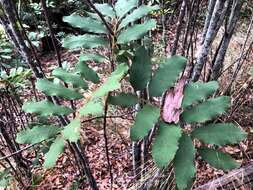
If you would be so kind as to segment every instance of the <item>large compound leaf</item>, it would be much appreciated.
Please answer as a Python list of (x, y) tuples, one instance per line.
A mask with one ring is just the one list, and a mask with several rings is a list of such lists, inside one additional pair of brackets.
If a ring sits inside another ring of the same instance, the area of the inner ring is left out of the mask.
[(92, 100), (85, 104), (80, 110), (80, 116), (84, 116), (93, 115), (98, 116), (103, 114), (103, 105), (101, 101), (102, 100), (96, 99), (94, 100)]
[(213, 149), (205, 148), (199, 148), (198, 151), (201, 157), (212, 166), (216, 168), (217, 169), (221, 169), (227, 171), (237, 168), (240, 166), (237, 162), (233, 160), (231, 156), (227, 154)]
[(130, 132), (130, 136), (133, 141), (136, 141), (144, 138), (148, 133), (154, 126), (158, 119), (160, 114), (160, 109), (154, 106), (148, 104), (144, 106), (141, 111), (138, 112), (136, 117), (134, 125), (131, 128)]
[(133, 62), (130, 68), (130, 82), (131, 84), (135, 90), (142, 90), (146, 88), (147, 86), (147, 84), (150, 80), (152, 74), (151, 65), (151, 59), (149, 55), (147, 50), (142, 46), (136, 50), (135, 55), (133, 59)]
[(128, 25), (129, 23), (134, 22), (139, 19), (147, 15), (151, 12), (159, 9), (159, 6), (158, 5), (154, 6), (146, 5), (141, 5), (140, 7), (136, 9), (130, 14), (125, 17), (122, 21), (119, 26), (119, 30), (120, 29)]
[(107, 39), (106, 38), (94, 35), (84, 34), (86, 35), (72, 36), (66, 37), (63, 41), (63, 47), (64, 47), (68, 49), (87, 48), (95, 48), (103, 46), (107, 46), (109, 44)]
[(152, 78), (149, 86), (150, 96), (160, 96), (168, 89), (173, 86), (179, 75), (183, 70), (185, 66), (187, 61), (184, 57), (180, 56), (174, 56), (172, 57), (167, 59), (160, 65), (153, 78)]
[(80, 130), (81, 124), (80, 119), (76, 119), (72, 121), (71, 122), (71, 123), (64, 127), (64, 131), (63, 129), (62, 133), (65, 139), (70, 141), (71, 142), (77, 142), (80, 138)]
[(29, 129), (29, 128), (18, 133), (16, 138), (16, 142), (20, 144), (35, 144), (40, 142), (51, 138), (55, 136), (60, 130), (58, 127), (54, 126), (44, 125), (39, 125), (41, 126), (36, 126), (31, 129)]
[(120, 44), (125, 44), (130, 42), (134, 40), (137, 40), (141, 38), (149, 31), (154, 28), (155, 28), (156, 24), (156, 21), (153, 19), (151, 19), (146, 21), (142, 24), (137, 24), (129, 28), (128, 28), (120, 33), (118, 37), (117, 43)]
[(118, 16), (120, 20), (126, 13), (127, 13), (134, 8), (138, 6), (138, 0), (118, 0), (116, 3), (114, 8), (116, 12), (117, 18)]
[(221, 124), (223, 123), (219, 124), (209, 124), (208, 126), (204, 126), (199, 128), (197, 128), (192, 132), (192, 136), (204, 142), (204, 143), (217, 145), (221, 146), (230, 144), (234, 144), (239, 142), (246, 138), (247, 134), (243, 131), (231, 123), (227, 123)]
[(206, 101), (191, 108), (185, 110), (181, 116), (182, 116), (183, 121), (184, 121), (187, 123), (195, 123), (199, 122), (200, 123), (205, 122), (214, 118), (223, 113), (229, 108), (230, 104), (230, 98), (225, 96), (220, 97), (211, 99), (210, 99)]
[(55, 68), (57, 69), (53, 70), (52, 75), (60, 79), (66, 83), (71, 84), (72, 84), (74, 88), (81, 88), (85, 90), (88, 89), (88, 84), (77, 74), (73, 74), (68, 72), (62, 68)]
[(55, 96), (70, 100), (82, 99), (80, 98), (84, 97), (79, 93), (72, 89), (67, 88), (59, 84), (56, 84), (46, 79), (41, 79), (36, 82), (36, 88), (41, 91), (48, 96)]
[(160, 168), (166, 167), (169, 163), (174, 157), (178, 148), (178, 142), (181, 136), (181, 130), (179, 126), (175, 125), (171, 125), (163, 123), (161, 123), (159, 127), (158, 132), (155, 138), (152, 148), (152, 156), (154, 160), (156, 165)]
[(76, 71), (81, 74), (82, 77), (89, 81), (91, 81), (96, 84), (98, 84), (100, 81), (99, 77), (95, 71), (89, 67), (85, 61), (83, 61), (82, 56), (79, 59), (79, 61), (76, 66)]
[(115, 10), (114, 12), (113, 7), (106, 3), (101, 4), (97, 4), (97, 3), (93, 5), (97, 8), (97, 9), (102, 15), (107, 16), (111, 18), (115, 18), (116, 14), (115, 16)]
[(182, 103), (182, 107), (184, 108), (207, 98), (215, 92), (218, 88), (219, 87), (217, 82), (216, 81), (212, 81), (207, 83), (199, 82), (191, 83), (187, 84), (184, 90), (184, 98)]
[(89, 17), (82, 17), (78, 15), (71, 15), (69, 16), (65, 16), (63, 17), (63, 21), (68, 23), (74, 27), (79, 28), (87, 32), (89, 32), (101, 34), (107, 34), (108, 32), (108, 31), (104, 25), (103, 24), (103, 23)]
[(22, 106), (22, 110), (26, 112), (27, 113), (34, 113), (43, 116), (61, 115), (67, 115), (74, 112), (73, 111), (73, 110), (67, 107), (53, 104), (53, 103), (46, 100), (42, 100), (44, 101), (36, 102), (27, 102)]
[(109, 96), (108, 98), (108, 102), (113, 105), (117, 105), (125, 108), (126, 107), (130, 107), (136, 105), (138, 102), (138, 97), (132, 94), (128, 93), (121, 93), (115, 96)]
[(60, 137), (56, 139), (55, 140), (51, 145), (49, 150), (45, 155), (45, 160), (44, 165), (43, 163), (44, 168), (50, 168), (54, 167), (58, 158), (60, 154), (64, 152), (64, 150), (65, 142), (63, 138)]
[(79, 61), (85, 62), (88, 61), (93, 61), (101, 63), (107, 61), (106, 57), (103, 56), (99, 54), (86, 53), (88, 54), (84, 54), (80, 55)]
[(105, 96), (111, 91), (118, 89), (121, 85), (120, 82), (123, 78), (127, 72), (128, 71), (128, 67), (127, 64), (123, 63), (123, 64), (118, 65), (117, 69), (109, 76), (107, 80), (98, 90), (94, 92), (92, 96), (93, 98), (97, 98)]
[(196, 171), (194, 162), (195, 158), (195, 148), (193, 143), (191, 139), (187, 134), (183, 134), (179, 141), (179, 147), (175, 156), (173, 164), (174, 168), (175, 175), (177, 187), (180, 190), (184, 190), (192, 184)]

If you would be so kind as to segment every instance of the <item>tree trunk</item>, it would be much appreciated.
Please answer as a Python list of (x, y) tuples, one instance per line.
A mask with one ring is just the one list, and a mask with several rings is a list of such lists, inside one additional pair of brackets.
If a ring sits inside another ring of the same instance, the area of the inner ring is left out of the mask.
[[(227, 7), (228, 7), (228, 4), (229, 0), (227, 1), (221, 0), (217, 0), (215, 6), (213, 10), (212, 16), (209, 24), (208, 29), (206, 33), (204, 41), (199, 50), (196, 60), (196, 65), (195, 65), (193, 70), (192, 79), (193, 81), (197, 81), (199, 78), (201, 74), (203, 67), (207, 60), (207, 57), (209, 53), (211, 46), (223, 22)], [(226, 2), (226, 6), (224, 6), (225, 4)]]

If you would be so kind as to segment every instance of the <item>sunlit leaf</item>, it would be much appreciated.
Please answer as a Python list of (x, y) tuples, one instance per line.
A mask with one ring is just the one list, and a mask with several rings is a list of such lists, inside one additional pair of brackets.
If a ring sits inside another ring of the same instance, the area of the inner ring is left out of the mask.
[(51, 145), (49, 150), (45, 155), (45, 160), (44, 165), (43, 163), (44, 168), (50, 168), (54, 167), (58, 158), (60, 154), (64, 152), (64, 150), (65, 142), (63, 138), (59, 137), (58, 138), (54, 140), (54, 141)]
[(65, 139), (70, 141), (71, 142), (77, 142), (80, 138), (80, 130), (81, 124), (80, 119), (74, 119), (71, 123), (64, 127), (64, 131), (63, 129), (62, 133)]
[(68, 49), (87, 48), (95, 48), (103, 46), (108, 46), (108, 41), (106, 38), (94, 35), (84, 34), (86, 35), (72, 36), (71, 36), (64, 38), (63, 43), (63, 47), (67, 48)]
[(77, 92), (73, 89), (67, 88), (59, 84), (56, 84), (46, 79), (41, 79), (36, 82), (36, 88), (47, 95), (48, 96), (55, 96), (70, 100), (74, 100), (83, 98), (83, 96), (79, 93)]
[(107, 34), (108, 32), (108, 31), (102, 22), (100, 22), (97, 20), (93, 19), (89, 17), (84, 17), (77, 15), (72, 15), (68, 16), (65, 16), (63, 17), (63, 21), (68, 23), (74, 27), (79, 28), (87, 32), (89, 32), (101, 34)]
[(117, 42), (119, 44), (125, 44), (130, 42), (134, 40), (137, 40), (141, 38), (149, 31), (154, 28), (155, 28), (156, 24), (156, 21), (153, 19), (151, 19), (146, 21), (142, 24), (137, 24), (133, 26), (128, 28), (120, 33), (118, 37)]
[(53, 70), (52, 75), (56, 77), (69, 84), (72, 84), (74, 88), (81, 88), (85, 90), (88, 89), (88, 84), (77, 74), (75, 74), (68, 72), (65, 70), (61, 68), (55, 68), (57, 69)]
[(38, 125), (40, 126), (36, 126), (31, 129), (26, 129), (18, 133), (16, 138), (16, 142), (20, 144), (35, 144), (40, 142), (51, 138), (55, 136), (60, 130), (58, 127), (50, 125)]
[(53, 103), (46, 100), (42, 100), (44, 101), (36, 102), (27, 102), (22, 106), (22, 110), (23, 110), (28, 113), (34, 113), (43, 116), (61, 115), (67, 115), (73, 112), (73, 110), (67, 107), (53, 104)]

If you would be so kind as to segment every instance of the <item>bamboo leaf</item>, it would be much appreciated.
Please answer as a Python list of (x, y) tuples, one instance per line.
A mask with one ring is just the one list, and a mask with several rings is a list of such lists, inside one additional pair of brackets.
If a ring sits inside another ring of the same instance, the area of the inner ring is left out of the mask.
[(134, 8), (138, 6), (138, 0), (118, 0), (115, 4), (114, 8), (116, 12), (117, 18), (118, 16), (120, 20), (126, 13), (127, 13)]
[(130, 68), (130, 82), (134, 89), (137, 90), (142, 90), (146, 88), (147, 87), (147, 83), (150, 81), (152, 72), (151, 67), (151, 59), (149, 55), (147, 50), (142, 46), (136, 50), (135, 55), (133, 59), (133, 62)]
[(212, 119), (223, 113), (229, 108), (230, 104), (230, 98), (225, 96), (220, 97), (211, 99), (210, 99), (191, 108), (185, 110), (181, 116), (183, 121), (187, 123), (198, 123), (196, 122), (202, 123)]
[(138, 112), (136, 117), (134, 125), (131, 127), (130, 132), (130, 136), (133, 141), (136, 141), (144, 138), (148, 133), (154, 126), (158, 119), (160, 114), (160, 109), (151, 105), (146, 104), (141, 110), (142, 111)]
[(55, 68), (57, 69), (53, 70), (52, 75), (60, 79), (66, 83), (71, 84), (72, 84), (74, 88), (81, 88), (85, 90), (88, 89), (88, 84), (77, 74), (73, 74), (68, 72), (62, 68)]
[(154, 160), (157, 167), (162, 168), (168, 166), (168, 165), (173, 159), (175, 155), (178, 148), (178, 142), (181, 136), (181, 130), (179, 126), (175, 125), (171, 125), (163, 123), (161, 123), (159, 127), (158, 132), (155, 138), (152, 148), (152, 156)]
[(125, 108), (126, 107), (130, 107), (136, 105), (138, 102), (138, 97), (129, 93), (121, 93), (115, 96), (109, 96), (108, 98), (108, 102), (113, 105), (117, 105), (121, 106)]
[(192, 132), (192, 136), (204, 142), (204, 143), (216, 145), (221, 146), (225, 145), (238, 143), (243, 140), (247, 137), (247, 134), (243, 131), (231, 123), (226, 123), (222, 124), (210, 124), (206, 126), (201, 127), (196, 129)]
[(148, 15), (151, 12), (159, 9), (160, 7), (158, 5), (154, 6), (146, 5), (141, 5), (140, 7), (136, 9), (131, 13), (125, 17), (122, 21), (119, 26), (119, 29), (126, 27), (127, 25), (143, 17)]
[(51, 138), (55, 136), (60, 130), (58, 127), (49, 125), (38, 125), (40, 126), (36, 126), (31, 129), (29, 129), (29, 128), (18, 133), (16, 138), (16, 142), (20, 144), (35, 144), (40, 142)]
[(195, 161), (195, 148), (193, 143), (191, 139), (187, 134), (183, 134), (179, 141), (179, 147), (175, 156), (174, 162), (173, 163), (176, 181), (177, 186), (178, 190), (183, 190), (187, 189), (187, 187), (191, 186), (194, 177), (196, 172), (194, 161)]
[(90, 101), (83, 106), (80, 110), (80, 116), (97, 115), (102, 115), (103, 113), (103, 105), (101, 101), (102, 100), (92, 100)]
[(44, 165), (43, 163), (44, 168), (50, 168), (54, 167), (58, 158), (60, 154), (64, 152), (65, 140), (60, 137), (56, 139), (51, 145), (49, 150), (45, 155), (45, 160)]
[(184, 57), (180, 56), (174, 56), (172, 57), (167, 59), (160, 65), (158, 70), (156, 72), (149, 85), (150, 96), (161, 96), (165, 91), (173, 86), (179, 75), (183, 70), (185, 67), (187, 61)]
[(108, 32), (108, 31), (104, 25), (103, 24), (103, 23), (89, 17), (82, 17), (78, 15), (72, 15), (68, 16), (64, 16), (63, 18), (63, 21), (66, 22), (72, 26), (78, 28), (82, 29), (83, 31), (95, 33), (100, 34), (107, 34)]
[(74, 100), (83, 98), (83, 96), (79, 93), (72, 89), (67, 88), (59, 84), (56, 84), (46, 79), (39, 79), (36, 84), (36, 88), (48, 96), (55, 96), (63, 98), (69, 100)]
[(105, 96), (110, 92), (119, 88), (120, 88), (121, 85), (120, 82), (128, 71), (128, 67), (127, 64), (123, 64), (125, 63), (118, 65), (117, 69), (109, 76), (107, 80), (98, 90), (94, 92), (92, 96), (93, 98), (97, 98)]
[(112, 9), (114, 8), (107, 3), (99, 4), (96, 3), (96, 4), (93, 5), (98, 9), (98, 11), (102, 13), (102, 15), (107, 16), (111, 18), (115, 18), (116, 15), (114, 10)]
[(153, 19), (151, 19), (146, 21), (142, 24), (137, 24), (133, 26), (128, 28), (120, 33), (118, 37), (117, 42), (119, 44), (125, 44), (129, 43), (134, 40), (137, 40), (141, 38), (149, 31), (154, 28), (155, 28), (156, 25), (156, 21)]
[(67, 48), (68, 49), (87, 48), (95, 48), (99, 47), (108, 46), (108, 41), (106, 38), (94, 35), (85, 34), (85, 35), (74, 36), (70, 36), (65, 38), (62, 43), (63, 43), (63, 47)]
[(46, 116), (63, 115), (67, 115), (74, 112), (73, 111), (73, 110), (67, 107), (63, 106), (56, 105), (46, 100), (42, 100), (44, 101), (36, 102), (27, 102), (22, 106), (22, 110), (26, 112), (27, 113), (34, 113), (42, 116)]
[(217, 169), (221, 169), (227, 171), (237, 168), (240, 166), (237, 162), (233, 160), (231, 156), (227, 154), (213, 149), (205, 148), (202, 148), (198, 149), (198, 153), (199, 152), (201, 157), (212, 166), (216, 168)]
[(191, 83), (187, 84), (184, 90), (184, 98), (182, 103), (182, 107), (184, 108), (207, 98), (215, 92), (218, 88), (219, 87), (217, 82), (216, 81), (212, 81), (207, 83), (199, 82)]
[(71, 123), (66, 126), (62, 132), (63, 135), (65, 139), (70, 141), (71, 142), (77, 142), (80, 138), (80, 130), (81, 124), (80, 119), (74, 119)]

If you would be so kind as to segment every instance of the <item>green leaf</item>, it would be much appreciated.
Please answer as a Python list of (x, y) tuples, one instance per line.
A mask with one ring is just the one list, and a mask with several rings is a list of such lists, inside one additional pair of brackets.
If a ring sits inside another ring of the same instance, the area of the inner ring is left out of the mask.
[(243, 140), (247, 137), (247, 134), (243, 131), (231, 123), (223, 123), (225, 124), (219, 123), (221, 124), (209, 124), (208, 126), (204, 126), (199, 128), (197, 128), (192, 132), (192, 136), (204, 142), (204, 143), (221, 146), (230, 144), (234, 144), (238, 143)]
[(127, 73), (128, 69), (128, 68), (127, 64), (123, 63), (119, 65), (118, 65), (116, 70), (109, 76), (107, 80), (98, 90), (94, 92), (92, 96), (93, 98), (97, 98), (105, 96), (110, 92), (117, 89), (121, 87), (120, 80), (122, 80), (126, 73)]
[(137, 114), (134, 125), (131, 127), (130, 132), (130, 136), (133, 141), (136, 141), (144, 138), (148, 133), (154, 126), (158, 119), (160, 114), (160, 109), (154, 106), (146, 104)]
[(108, 102), (113, 105), (118, 105), (124, 107), (130, 107), (136, 105), (138, 102), (138, 97), (132, 94), (128, 93), (121, 93), (115, 96), (109, 96), (108, 98)]
[(80, 119), (76, 119), (72, 121), (71, 122), (71, 123), (64, 127), (64, 131), (63, 129), (62, 133), (65, 139), (70, 141), (71, 142), (77, 142), (80, 138), (80, 130), (81, 124)]
[(100, 81), (99, 77), (95, 71), (89, 67), (87, 63), (84, 60), (83, 62), (81, 56), (79, 60), (79, 61), (76, 66), (75, 70), (79, 73), (80, 73), (82, 77), (89, 81), (91, 81), (96, 84), (98, 84)]
[(116, 12), (117, 18), (118, 16), (120, 20), (126, 13), (127, 13), (134, 8), (138, 6), (138, 0), (118, 0), (115, 4), (114, 8)]
[(59, 84), (56, 84), (46, 79), (41, 79), (36, 82), (36, 88), (48, 96), (55, 96), (63, 98), (69, 100), (74, 100), (83, 98), (83, 96), (79, 93), (72, 89), (67, 88)]
[(219, 87), (217, 82), (216, 81), (212, 81), (207, 83), (199, 82), (191, 83), (187, 84), (184, 90), (184, 96), (182, 104), (183, 109), (184, 108), (207, 98), (215, 92), (218, 88)]
[(44, 165), (43, 163), (44, 168), (50, 168), (54, 167), (58, 158), (60, 154), (64, 152), (64, 150), (65, 142), (63, 138), (60, 137), (56, 139), (55, 140), (51, 145), (49, 150), (45, 155), (45, 160)]
[(87, 48), (95, 48), (104, 46), (108, 46), (108, 41), (106, 38), (94, 35), (85, 34), (85, 35), (74, 36), (70, 36), (65, 38), (62, 43), (63, 43), (63, 47), (64, 47), (68, 49)]
[(227, 171), (237, 168), (241, 165), (239, 164), (234, 160), (232, 158), (230, 155), (216, 150), (207, 148), (199, 148), (198, 151), (201, 157), (212, 166), (216, 168), (217, 169), (221, 169)]
[(97, 116), (98, 114), (98, 116), (103, 114), (103, 106), (101, 100), (92, 100), (90, 101), (83, 106), (80, 110), (80, 116), (84, 116), (93, 115)]
[(59, 128), (55, 126), (45, 125), (39, 125), (41, 126), (36, 126), (31, 129), (29, 129), (29, 128), (18, 133), (16, 138), (16, 142), (20, 144), (35, 144), (51, 138), (55, 136), (60, 130)]
[(159, 9), (160, 7), (158, 5), (154, 6), (146, 5), (141, 5), (140, 7), (136, 9), (131, 13), (125, 17), (122, 21), (119, 26), (119, 30), (120, 29), (128, 25), (129, 23), (134, 22), (139, 19), (143, 17), (148, 15), (151, 12)]
[(154, 28), (155, 28), (156, 24), (156, 21), (153, 19), (151, 19), (146, 21), (142, 24), (137, 24), (133, 26), (128, 28), (120, 33), (118, 37), (117, 43), (120, 44), (125, 44), (130, 42), (134, 40), (137, 40), (141, 38), (149, 31)]
[(230, 105), (230, 98), (225, 96), (220, 97), (211, 99), (210, 99), (191, 108), (185, 110), (181, 116), (182, 116), (182, 120), (187, 123), (194, 123), (201, 122), (199, 123), (205, 122), (214, 118), (225, 112), (228, 109)]
[(10, 181), (10, 175), (9, 177), (10, 173), (10, 169), (4, 169), (4, 170), (0, 172), (0, 187), (3, 187), (4, 189), (9, 185)]
[(99, 54), (95, 54), (87, 53), (89, 54), (84, 54), (80, 55), (79, 60), (79, 61), (83, 62), (90, 61), (100, 62), (99, 63), (105, 62), (107, 61), (106, 57), (103, 56)]
[(171, 56), (173, 57), (167, 59), (160, 65), (158, 70), (156, 72), (149, 85), (150, 96), (161, 96), (165, 91), (173, 86), (179, 75), (183, 70), (185, 67), (187, 60), (187, 59), (181, 56)]
[(250, 74), (252, 78), (253, 76), (253, 66), (250, 70), (249, 74)]
[(187, 134), (183, 133), (183, 134), (179, 141), (179, 147), (177, 151), (174, 159), (174, 163), (173, 163), (176, 181), (177, 186), (178, 190), (183, 190), (187, 189), (188, 186), (191, 186), (194, 177), (196, 172), (194, 161), (195, 159), (195, 148), (193, 143), (191, 139)]
[(94, 5), (97, 9), (102, 15), (107, 16), (111, 18), (115, 18), (115, 16), (116, 16), (114, 11), (112, 7), (111, 5), (110, 7), (110, 5), (106, 3), (100, 4), (95, 3)]
[(133, 62), (130, 68), (130, 82), (134, 89), (137, 90), (142, 90), (146, 88), (147, 87), (147, 83), (150, 81), (152, 73), (151, 66), (151, 59), (149, 55), (147, 50), (142, 46), (136, 50), (134, 58), (133, 57)]
[(22, 110), (26, 112), (27, 113), (34, 113), (42, 116), (67, 115), (74, 112), (73, 111), (73, 110), (67, 107), (53, 104), (53, 103), (46, 100), (42, 100), (44, 101), (36, 102), (27, 102), (22, 106)]
[(82, 17), (78, 15), (71, 15), (69, 16), (65, 16), (63, 17), (63, 21), (69, 23), (71, 26), (82, 29), (83, 31), (95, 33), (100, 34), (107, 34), (108, 32), (108, 31), (104, 25), (103, 24), (103, 23), (89, 17)]
[(160, 168), (166, 167), (174, 157), (178, 148), (178, 142), (181, 136), (181, 130), (179, 126), (175, 125), (171, 125), (163, 123), (161, 123), (159, 127), (158, 132), (155, 138), (152, 148), (152, 156), (154, 160), (156, 165)]
[(84, 81), (82, 80), (81, 76), (80, 76), (77, 74), (73, 74), (68, 72), (62, 68), (55, 68), (57, 69), (53, 70), (52, 75), (60, 79), (66, 83), (71, 84), (72, 84), (74, 88), (81, 88), (85, 90), (88, 89), (88, 84)]

